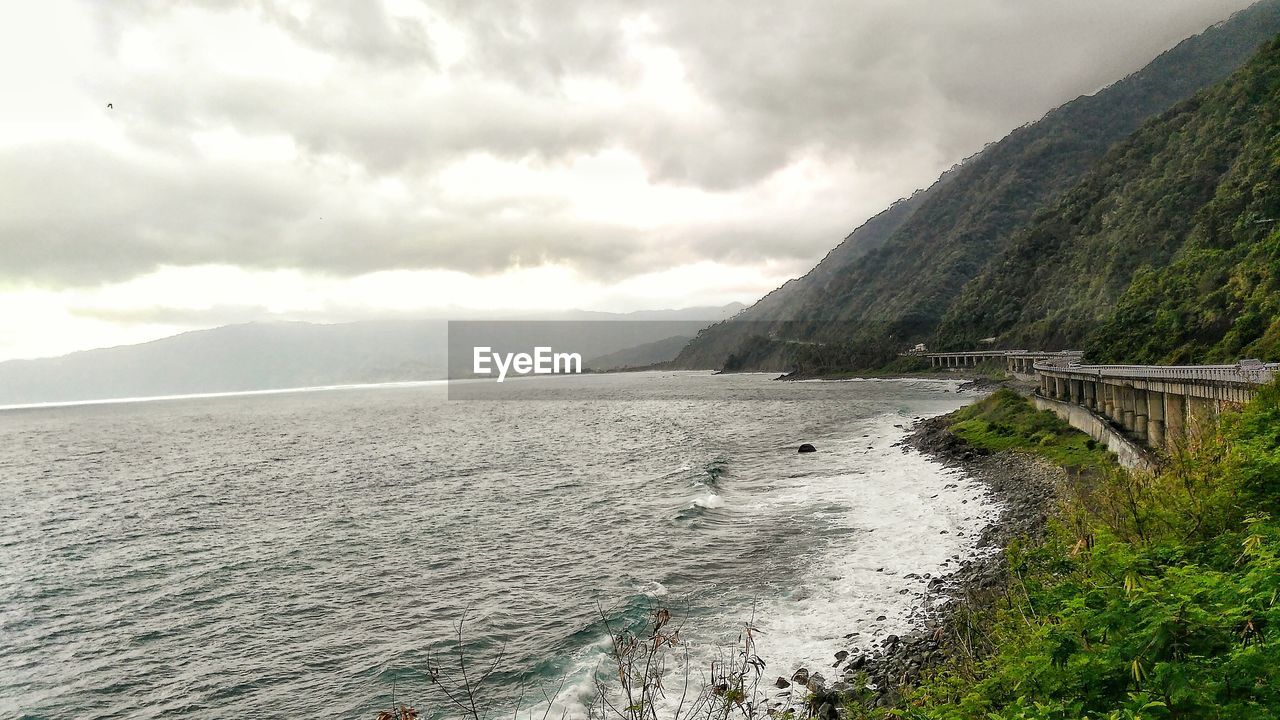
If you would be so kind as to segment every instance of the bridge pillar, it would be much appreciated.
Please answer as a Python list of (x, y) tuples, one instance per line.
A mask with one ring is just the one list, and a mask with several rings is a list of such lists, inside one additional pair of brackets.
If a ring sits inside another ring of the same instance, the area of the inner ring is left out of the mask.
[(1115, 417), (1115, 410), (1112, 390), (1112, 386), (1104, 382), (1099, 381), (1099, 391), (1101, 395), (1101, 411), (1105, 416), (1114, 421)]
[(1133, 389), (1128, 386), (1121, 386), (1119, 389), (1120, 394), (1121, 414), (1120, 418), (1122, 427), (1127, 431), (1132, 432), (1134, 425), (1134, 402)]
[(1188, 428), (1193, 436), (1198, 436), (1209, 431), (1213, 421), (1217, 414), (1217, 402), (1210, 398), (1205, 398), (1188, 395), (1187, 399), (1188, 403)]
[(1165, 393), (1147, 390), (1148, 402), (1147, 440), (1150, 447), (1161, 450), (1165, 445), (1166, 440), (1165, 431)]
[(1186, 396), (1178, 393), (1164, 393), (1165, 444), (1170, 447), (1185, 445), (1186, 439)]
[(1055, 387), (1054, 394), (1055, 399), (1061, 400), (1066, 399), (1065, 382), (1062, 378), (1054, 377), (1054, 384)]
[(1141, 440), (1146, 441), (1148, 438), (1148, 420), (1149, 416), (1148, 403), (1148, 394), (1146, 390), (1134, 388), (1134, 411), (1133, 422), (1134, 426), (1132, 430), (1135, 436)]
[(1084, 381), (1083, 387), (1084, 405), (1091, 410), (1096, 410), (1097, 406), (1097, 394), (1096, 396), (1097, 386), (1093, 381)]

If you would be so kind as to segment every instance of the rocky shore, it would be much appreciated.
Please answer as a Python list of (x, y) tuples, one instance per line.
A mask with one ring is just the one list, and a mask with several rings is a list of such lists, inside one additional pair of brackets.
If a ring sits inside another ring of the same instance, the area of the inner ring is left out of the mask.
[(961, 609), (991, 601), (992, 595), (1005, 585), (1003, 554), (997, 551), (1016, 537), (1035, 536), (1042, 532), (1055, 491), (1065, 478), (1065, 470), (1040, 458), (1018, 452), (986, 453), (969, 445), (948, 431), (949, 415), (919, 421), (902, 444), (904, 451), (918, 450), (979, 480), (1002, 509), (999, 518), (982, 532), (976, 547), (990, 550), (962, 563), (958, 570), (929, 580), (928, 591), (917, 612), (915, 629), (903, 636), (889, 635), (873, 650), (850, 649), (837, 652), (832, 672), (840, 680), (828, 686), (814, 680), (813, 674), (804, 670), (804, 677), (793, 677), (813, 690), (815, 711), (825, 705), (838, 706), (840, 698), (852, 696), (871, 706), (893, 705), (899, 697), (901, 689), (915, 685), (922, 675), (956, 652), (962, 652), (949, 629)]

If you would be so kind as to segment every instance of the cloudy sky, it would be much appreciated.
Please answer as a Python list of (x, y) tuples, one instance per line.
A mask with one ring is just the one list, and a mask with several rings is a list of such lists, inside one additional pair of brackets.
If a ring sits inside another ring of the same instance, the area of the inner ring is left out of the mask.
[(1165, 48), (1248, 5), (1248, 0), (822, 0), (584, 1), (254, 0), (43, 0), (0, 5), (0, 359), (54, 355), (77, 349), (141, 341), (189, 329), (269, 317), (329, 321), (466, 308), (574, 308), (624, 310), (748, 302), (808, 268), (856, 225), (1018, 125), (1136, 70)]

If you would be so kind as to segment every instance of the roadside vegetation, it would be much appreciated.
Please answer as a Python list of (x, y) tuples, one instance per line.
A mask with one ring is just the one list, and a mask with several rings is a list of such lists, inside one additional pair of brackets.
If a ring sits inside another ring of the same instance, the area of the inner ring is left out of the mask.
[[(953, 658), (893, 708), (846, 707), (846, 717), (930, 719), (986, 718), (990, 720), (1093, 718), (1276, 718), (1280, 716), (1280, 493), (1280, 389), (1271, 385), (1239, 413), (1225, 415), (1217, 428), (1170, 455), (1165, 470), (1153, 476), (1116, 471), (1077, 474), (1062, 491), (1062, 503), (1042, 538), (1007, 548), (1008, 582), (983, 604), (960, 611), (949, 627)], [(1060, 453), (1089, 459), (1091, 450), (1077, 447), (1015, 395), (1000, 392), (959, 414), (955, 431), (983, 448), (1023, 448), (1052, 457)]]
[(1114, 458), (1104, 447), (1071, 426), (1051, 412), (1037, 410), (1025, 399), (1012, 390), (1004, 388), (978, 402), (961, 409), (954, 414), (956, 421), (950, 428), (953, 433), (974, 446), (990, 452), (1021, 450), (1034, 453), (1069, 469), (1102, 471), (1114, 467)]

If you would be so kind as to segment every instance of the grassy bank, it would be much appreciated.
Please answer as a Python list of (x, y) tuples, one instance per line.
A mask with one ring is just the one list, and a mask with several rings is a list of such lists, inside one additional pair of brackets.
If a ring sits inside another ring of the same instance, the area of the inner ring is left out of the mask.
[(893, 708), (847, 707), (846, 717), (1037, 719), (1094, 718), (1280, 718), (1280, 522), (1275, 519), (1280, 490), (1280, 391), (1273, 385), (1240, 412), (1223, 416), (1220, 426), (1186, 450), (1174, 453), (1164, 471), (1154, 476), (1127, 473), (1112, 465), (1105, 451), (1009, 391), (999, 392), (953, 415), (952, 431), (973, 445), (991, 451), (1019, 450), (1037, 453), (1076, 470), (1060, 491), (1061, 503), (1043, 538), (1007, 548), (1008, 583), (958, 615), (946, 630), (954, 656)]
[(956, 412), (950, 428), (952, 432), (972, 445), (991, 452), (1018, 450), (1035, 453), (1069, 469), (1101, 471), (1111, 468), (1115, 463), (1112, 455), (1091, 438), (1075, 429), (1050, 411), (1038, 411), (1025, 399), (1010, 389), (1002, 389), (980, 401)]

